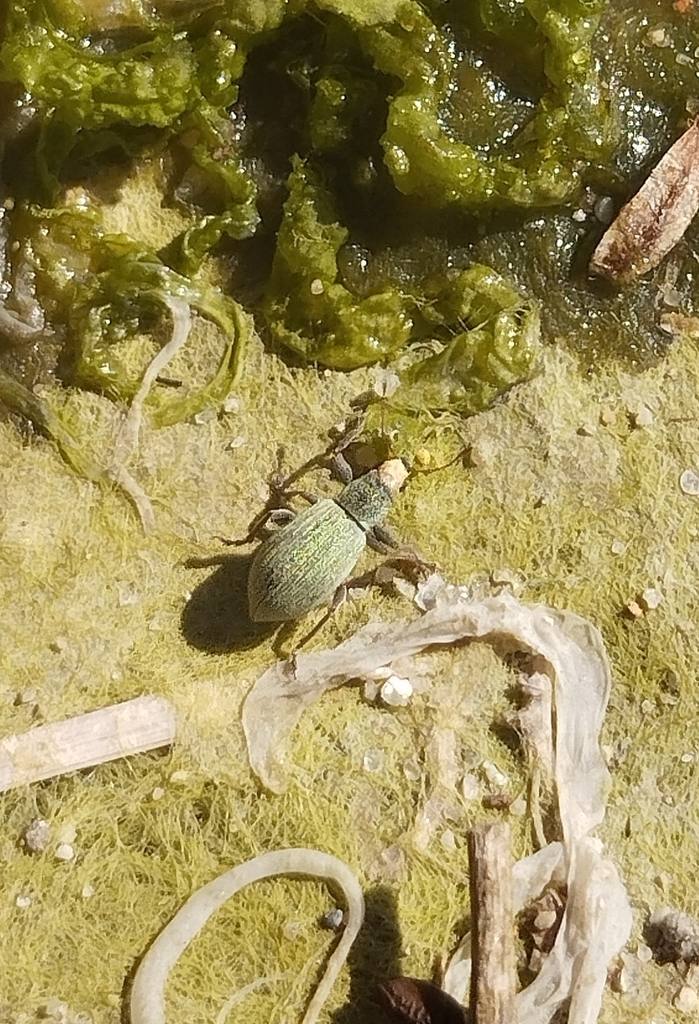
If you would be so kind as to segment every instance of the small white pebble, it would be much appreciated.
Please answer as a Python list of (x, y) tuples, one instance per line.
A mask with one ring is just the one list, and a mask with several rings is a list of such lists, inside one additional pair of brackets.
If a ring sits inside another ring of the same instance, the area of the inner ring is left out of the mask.
[(616, 421), (616, 412), (607, 406), (600, 411), (600, 423), (605, 426), (610, 426)]
[(204, 425), (213, 421), (217, 418), (217, 413), (215, 409), (211, 408), (207, 408), (193, 415), (193, 423), (196, 425)]
[(32, 897), (25, 895), (21, 895), (16, 897), (15, 904), (19, 909), (25, 909), (31, 906), (33, 901)]
[(598, 222), (605, 225), (609, 225), (613, 221), (615, 214), (615, 207), (614, 202), (611, 197), (607, 195), (603, 195), (598, 197), (595, 201), (593, 211)]
[(541, 910), (539, 912), (534, 920), (534, 927), (542, 932), (550, 929), (556, 924), (557, 914), (555, 910)]
[(239, 397), (232, 395), (230, 395), (224, 400), (222, 408), (224, 412), (230, 414), (239, 412), (241, 408), (241, 402)]
[(682, 763), (691, 763), (695, 760), (695, 755), (691, 752), (687, 752), (682, 755), (680, 759)]
[(338, 931), (342, 927), (344, 920), (344, 913), (341, 908), (336, 907), (325, 912), (321, 919), (321, 926), (329, 930)]
[(85, 899), (89, 899), (94, 895), (95, 891), (94, 886), (87, 884), (83, 886), (81, 892), (81, 896)]
[(393, 707), (402, 707), (407, 706), (413, 693), (413, 688), (410, 680), (394, 675), (392, 675), (382, 686), (380, 692), (382, 701), (387, 705)]
[(578, 208), (570, 215), (575, 222), (580, 223), (584, 222), (587, 216), (585, 210)]
[(43, 851), (49, 843), (51, 838), (51, 828), (49, 822), (44, 819), (35, 819), (25, 830), (23, 838), (27, 849), (34, 853), (39, 853)]
[(634, 411), (632, 415), (634, 425), (639, 428), (650, 426), (653, 421), (653, 412), (646, 406), (642, 406)]
[(163, 798), (165, 794), (165, 789), (162, 787), (155, 787), (151, 795), (153, 800), (157, 801)]
[(315, 295), (319, 295), (323, 294), (324, 290), (324, 286), (322, 281), (319, 277), (310, 282), (310, 288), (311, 294)]
[(611, 550), (613, 554), (618, 555), (624, 555), (627, 549), (627, 544), (620, 540), (614, 540), (611, 545)]
[(181, 783), (186, 782), (189, 778), (191, 773), (186, 770), (177, 770), (172, 772), (170, 776), (170, 782), (175, 783)]
[(644, 715), (649, 714), (655, 710), (655, 703), (648, 699), (642, 700), (641, 710)]
[(481, 794), (481, 784), (477, 777), (471, 773), (466, 773), (463, 778), (461, 786), (462, 793), (465, 799), (470, 800), (478, 800)]
[(694, 989), (684, 984), (676, 995), (673, 1001), (674, 1006), (684, 1013), (695, 1013), (699, 1007), (699, 993)]
[(242, 435), (238, 435), (230, 441), (225, 445), (225, 450), (231, 451), (236, 450), (241, 447), (246, 443), (246, 438)]
[(681, 474), (680, 481), (680, 488), (685, 494), (692, 495), (699, 495), (699, 477), (692, 469), (687, 469)]
[(649, 30), (646, 35), (648, 42), (652, 45), (662, 47), (666, 44), (666, 32), (664, 27), (660, 26)]
[(644, 590), (641, 596), (641, 601), (647, 610), (654, 610), (659, 607), (663, 600), (663, 594), (656, 588), (649, 588)]
[(653, 954), (651, 947), (642, 942), (638, 944), (636, 956), (641, 963), (648, 963), (652, 960)]
[(60, 843), (55, 850), (55, 856), (57, 860), (68, 861), (74, 859), (75, 853), (73, 846), (68, 843)]
[(452, 829), (446, 829), (441, 833), (440, 840), (441, 847), (449, 852), (454, 852), (456, 849), (456, 839)]
[(501, 789), (505, 787), (509, 781), (508, 777), (492, 761), (486, 760), (482, 764), (482, 769), (488, 783), (494, 787)]

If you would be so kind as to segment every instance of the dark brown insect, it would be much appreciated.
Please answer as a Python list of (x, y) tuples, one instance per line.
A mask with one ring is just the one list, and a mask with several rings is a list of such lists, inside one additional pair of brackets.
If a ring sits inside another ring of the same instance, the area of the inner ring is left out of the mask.
[(404, 977), (397, 977), (378, 984), (379, 1001), (386, 1014), (397, 1024), (467, 1024), (468, 1018), (466, 1011), (459, 1003), (436, 985), (426, 980)]

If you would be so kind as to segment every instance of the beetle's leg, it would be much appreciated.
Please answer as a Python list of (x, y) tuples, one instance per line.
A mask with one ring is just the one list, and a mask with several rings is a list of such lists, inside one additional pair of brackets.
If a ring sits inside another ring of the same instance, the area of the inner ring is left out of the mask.
[(295, 646), (294, 655), (310, 641), (330, 619), (334, 613), (346, 599), (347, 593), (347, 587), (343, 583), (336, 591), (327, 610), (311, 630), (302, 637)]
[(402, 547), (401, 543), (391, 530), (381, 524), (377, 524), (366, 532), (366, 538), (368, 546), (374, 550), (382, 554), (386, 554), (398, 550)]

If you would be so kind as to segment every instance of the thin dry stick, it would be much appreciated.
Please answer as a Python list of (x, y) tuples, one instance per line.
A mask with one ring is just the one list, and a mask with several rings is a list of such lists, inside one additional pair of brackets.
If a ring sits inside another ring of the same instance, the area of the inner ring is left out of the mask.
[(516, 1024), (516, 986), (510, 828), (506, 823), (475, 826), (470, 830), (468, 840), (472, 934), (471, 1016), (475, 1024)]

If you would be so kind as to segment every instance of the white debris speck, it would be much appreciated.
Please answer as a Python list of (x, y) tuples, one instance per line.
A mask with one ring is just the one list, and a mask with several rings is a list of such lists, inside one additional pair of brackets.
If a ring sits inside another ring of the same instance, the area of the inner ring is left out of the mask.
[(50, 841), (51, 837), (51, 828), (49, 822), (44, 819), (34, 819), (25, 830), (23, 838), (27, 849), (34, 853), (40, 853), (46, 848)]
[(215, 409), (211, 408), (207, 408), (195, 414), (192, 419), (193, 423), (200, 426), (214, 421), (217, 417), (217, 413)]
[(611, 545), (611, 550), (613, 554), (618, 555), (624, 555), (627, 549), (627, 544), (620, 540), (614, 540)]
[(422, 774), (422, 770), (419, 759), (416, 754), (413, 754), (403, 762), (403, 771), (405, 776), (408, 781), (415, 782), (421, 778)]
[(510, 815), (517, 817), (523, 817), (527, 812), (527, 802), (524, 797), (520, 797), (513, 801), (509, 808)]
[(247, 439), (242, 435), (238, 435), (230, 441), (225, 445), (225, 450), (232, 451), (237, 449), (241, 447), (245, 444)]
[(157, 801), (163, 798), (165, 794), (165, 789), (162, 787), (155, 787), (151, 795), (153, 800)]
[(684, 1013), (695, 1013), (699, 1007), (699, 993), (694, 989), (684, 984), (673, 1000), (674, 1006)]
[(680, 759), (682, 763), (691, 763), (695, 760), (695, 755), (691, 752), (687, 752), (682, 755)]
[(435, 572), (424, 581), (419, 584), (414, 600), (417, 607), (422, 610), (425, 611), (435, 607), (437, 595), (446, 585), (445, 579)]
[(646, 37), (650, 44), (659, 47), (663, 47), (667, 45), (666, 36), (666, 31), (664, 27), (661, 26), (648, 30)]
[(396, 391), (400, 383), (400, 378), (394, 371), (382, 368), (373, 372), (373, 380), (372, 389), (377, 396), (381, 398), (387, 398), (392, 396)]
[(633, 412), (632, 416), (634, 425), (639, 428), (649, 427), (653, 421), (653, 413), (647, 406), (643, 405)]
[(170, 782), (177, 784), (186, 782), (190, 776), (190, 772), (186, 770), (177, 770), (172, 772), (170, 776)]
[(236, 396), (230, 395), (224, 400), (222, 408), (225, 413), (230, 414), (239, 412), (241, 408), (241, 400)]
[(688, 469), (681, 474), (680, 481), (680, 488), (685, 494), (692, 495), (699, 495), (699, 477), (695, 471)]
[(481, 794), (481, 784), (477, 777), (471, 773), (466, 773), (463, 778), (461, 786), (462, 794), (466, 800), (476, 800), (480, 798)]
[(652, 949), (644, 943), (640, 943), (638, 944), (636, 956), (641, 963), (648, 963), (652, 960), (653, 954)]
[(649, 588), (644, 590), (641, 596), (641, 604), (648, 610), (654, 610), (659, 607), (663, 600), (663, 594), (656, 588)]
[(572, 219), (577, 223), (581, 223), (585, 221), (587, 215), (584, 209), (578, 208), (571, 214)]
[(57, 860), (68, 861), (74, 859), (75, 853), (73, 846), (68, 843), (60, 843), (55, 850), (55, 856)]
[(31, 906), (33, 902), (32, 897), (27, 895), (18, 895), (15, 901), (16, 906), (21, 909), (25, 909)]
[(94, 895), (95, 891), (94, 886), (87, 884), (83, 886), (81, 892), (81, 896), (85, 899), (89, 899)]
[(370, 748), (365, 753), (363, 759), (363, 766), (366, 771), (374, 773), (379, 772), (382, 770), (384, 762), (384, 756), (383, 751), (375, 748)]
[(319, 295), (323, 294), (324, 290), (324, 286), (322, 281), (319, 277), (310, 282), (310, 288), (311, 294), (315, 295)]
[(486, 760), (482, 764), (482, 769), (486, 779), (489, 784), (500, 789), (504, 788), (510, 780), (492, 761)]
[(387, 705), (393, 707), (402, 707), (407, 706), (413, 693), (413, 687), (410, 680), (392, 674), (383, 685), (380, 692), (382, 701)]
[(441, 847), (449, 852), (454, 852), (456, 849), (456, 839), (452, 829), (446, 829), (441, 833), (440, 840)]

